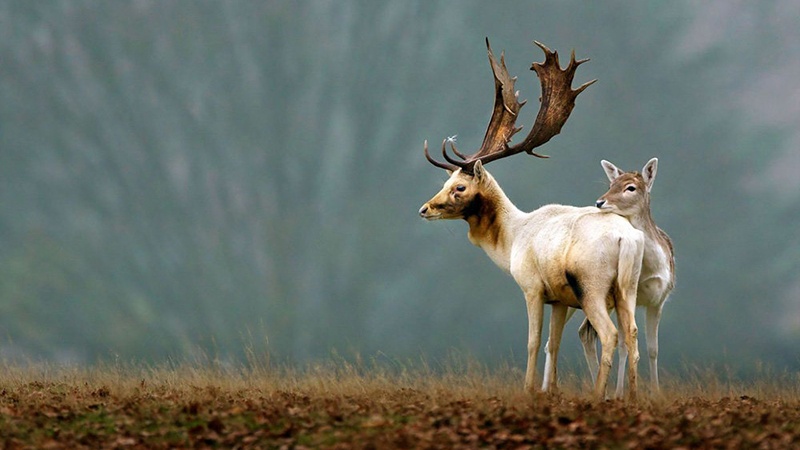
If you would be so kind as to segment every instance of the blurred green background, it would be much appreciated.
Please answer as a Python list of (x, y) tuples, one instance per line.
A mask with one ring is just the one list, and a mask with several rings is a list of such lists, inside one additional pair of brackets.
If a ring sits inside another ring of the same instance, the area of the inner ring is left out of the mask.
[[(425, 223), (417, 215), (418, 207), (439, 189), (446, 176), (423, 159), (422, 144), (456, 134), (462, 151), (478, 148), (491, 110), (494, 89), (483, 41), (488, 35), (496, 52), (503, 50), (526, 105), (519, 121), (529, 127), (538, 107), (539, 83), (528, 67), (542, 56), (533, 39), (561, 52), (564, 63), (571, 49), (592, 61), (579, 69), (575, 86), (596, 77), (600, 81), (581, 95), (565, 130), (542, 149), (549, 161), (519, 155), (488, 167), (514, 202), (526, 211), (548, 203), (590, 205), (608, 186), (598, 161), (605, 158), (628, 170), (639, 170), (653, 155), (661, 159), (652, 202), (655, 220), (674, 238), (678, 281), (661, 324), (661, 367), (668, 373), (716, 365), (747, 375), (763, 364), (782, 370), (798, 370), (800, 333), (800, 87), (800, 3), (790, 0), (751, 2), (427, 1), (57, 1), (4, 0), (0, 4), (0, 356), (7, 361), (38, 360), (85, 364), (112, 357), (152, 361), (209, 353), (234, 362), (252, 351), (290, 362), (310, 361), (330, 354), (441, 358), (456, 350), (490, 363), (524, 363), (527, 324), (523, 296), (514, 282), (467, 240), (464, 222)], [(575, 319), (565, 331), (564, 364), (583, 371)]]

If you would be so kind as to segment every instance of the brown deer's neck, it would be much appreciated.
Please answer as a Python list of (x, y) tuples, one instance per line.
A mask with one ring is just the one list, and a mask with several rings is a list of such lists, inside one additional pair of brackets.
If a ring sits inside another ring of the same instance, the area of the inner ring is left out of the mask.
[(644, 205), (645, 206), (641, 209), (641, 213), (628, 218), (632, 225), (637, 229), (643, 232), (647, 236), (652, 239), (658, 235), (658, 228), (653, 219), (650, 211), (649, 202)]
[[(674, 278), (674, 254), (672, 241), (666, 233), (658, 227), (652, 217), (648, 200), (640, 215), (631, 217), (630, 221), (633, 227), (643, 232), (649, 242), (652, 242), (661, 247), (669, 259), (670, 272)], [(645, 252), (648, 252), (646, 247)]]

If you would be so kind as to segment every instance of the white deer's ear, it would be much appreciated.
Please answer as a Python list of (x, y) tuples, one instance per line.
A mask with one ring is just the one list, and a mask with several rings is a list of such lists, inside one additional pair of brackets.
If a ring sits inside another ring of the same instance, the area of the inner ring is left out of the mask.
[(651, 191), (655, 178), (656, 177), (658, 160), (657, 158), (653, 158), (642, 168), (642, 175), (646, 185), (647, 192)]
[(473, 174), (475, 182), (481, 183), (485, 180), (486, 172), (480, 160), (475, 162), (473, 169)]
[(605, 172), (610, 182), (612, 182), (618, 177), (624, 173), (623, 171), (610, 162), (605, 160), (601, 160), (601, 165)]

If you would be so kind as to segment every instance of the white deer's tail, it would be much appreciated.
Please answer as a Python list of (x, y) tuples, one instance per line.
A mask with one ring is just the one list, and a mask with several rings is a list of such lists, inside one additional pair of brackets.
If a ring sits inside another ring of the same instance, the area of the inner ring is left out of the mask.
[(617, 276), (617, 292), (622, 298), (617, 298), (617, 301), (624, 300), (632, 300), (635, 306), (635, 301), (639, 278), (640, 278), (644, 246), (643, 237), (640, 235), (638, 239), (624, 237), (619, 239), (619, 252)]
[[(618, 265), (616, 281), (616, 286), (612, 286), (615, 296), (615, 301), (626, 300), (633, 300), (635, 305), (635, 298), (638, 287), (638, 281), (641, 274), (641, 269), (644, 247), (643, 241), (629, 238), (619, 238), (619, 246)], [(587, 320), (579, 329), (579, 335), (584, 342), (593, 342), (597, 336), (597, 332)]]

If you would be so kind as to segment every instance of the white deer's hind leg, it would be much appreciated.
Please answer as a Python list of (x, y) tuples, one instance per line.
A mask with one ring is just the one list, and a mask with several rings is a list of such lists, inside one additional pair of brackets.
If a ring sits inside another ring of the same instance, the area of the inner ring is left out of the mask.
[(596, 380), (597, 378), (599, 367), (596, 342), (597, 334), (586, 317), (579, 328), (579, 337), (583, 346), (584, 354), (590, 373), (591, 379)]
[[(629, 367), (627, 372), (628, 374), (629, 394), (631, 399), (635, 400), (638, 388), (638, 373), (637, 368), (639, 359), (638, 344), (638, 331), (635, 322), (634, 312), (635, 305), (617, 304), (617, 314), (619, 318), (621, 334), (623, 332), (624, 347), (626, 347)], [(622, 384), (620, 380), (617, 391), (617, 395), (622, 396), (621, 388)], [(622, 352), (622, 345), (620, 345), (620, 351)], [(619, 364), (622, 366), (622, 359)]]
[(557, 373), (557, 359), (564, 326), (566, 321), (567, 310), (567, 306), (553, 303), (549, 328), (549, 335), (546, 347), (546, 360), (544, 378), (542, 390), (546, 392), (556, 389), (558, 380)]
[[(628, 355), (628, 381), (630, 398), (635, 401), (638, 390), (638, 363), (639, 359), (638, 342), (638, 330), (635, 321), (635, 313), (638, 283), (640, 275), (644, 247), (641, 239), (621, 239), (617, 281), (620, 295), (615, 299), (616, 312), (620, 326), (620, 331), (623, 335), (624, 342)], [(618, 394), (622, 393), (618, 384)]]
[[(635, 323), (634, 311), (625, 312), (621, 314), (618, 308), (617, 312), (619, 319), (619, 329), (622, 334), (618, 347), (619, 353), (619, 364), (615, 398), (623, 398), (626, 375), (627, 374), (630, 395), (631, 399), (635, 399), (638, 391), (638, 362), (640, 358), (638, 350), (638, 329)], [(628, 348), (633, 348), (633, 351), (628, 351)]]
[(529, 326), (527, 349), (528, 353), (525, 381), (525, 390), (530, 393), (536, 392), (536, 366), (540, 344), (542, 327), (543, 309), (544, 303), (539, 295), (526, 293), (526, 298)]
[(650, 366), (650, 379), (653, 392), (659, 392), (660, 388), (658, 374), (658, 352), (659, 348), (658, 341), (658, 329), (662, 311), (663, 303), (657, 306), (648, 306), (646, 309), (646, 338), (648, 354)]
[(583, 305), (584, 311), (592, 326), (596, 331), (601, 344), (601, 355), (598, 373), (595, 383), (595, 398), (601, 400), (605, 397), (610, 371), (613, 361), (613, 356), (617, 343), (618, 332), (610, 318), (606, 309), (604, 296), (601, 295), (587, 300)]

